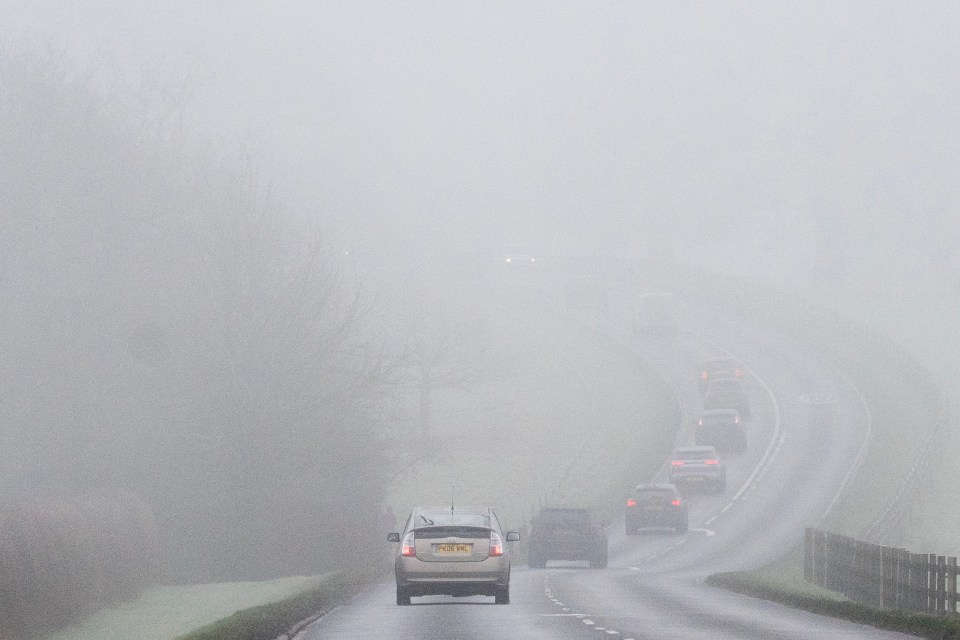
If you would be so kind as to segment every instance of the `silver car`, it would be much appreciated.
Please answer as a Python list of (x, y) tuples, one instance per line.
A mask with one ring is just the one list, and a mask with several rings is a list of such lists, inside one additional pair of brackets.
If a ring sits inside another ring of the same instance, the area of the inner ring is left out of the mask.
[(718, 494), (726, 490), (726, 468), (714, 446), (696, 446), (678, 449), (672, 454), (669, 472), (670, 482), (676, 485), (700, 485), (709, 484)]
[(402, 533), (390, 533), (387, 540), (399, 543), (395, 564), (397, 605), (411, 605), (411, 597), (429, 595), (473, 596), (478, 595), (494, 596), (496, 604), (509, 604), (510, 557), (505, 542), (520, 540), (519, 533), (512, 531), (504, 533), (494, 511), (488, 507), (417, 507), (411, 514)]

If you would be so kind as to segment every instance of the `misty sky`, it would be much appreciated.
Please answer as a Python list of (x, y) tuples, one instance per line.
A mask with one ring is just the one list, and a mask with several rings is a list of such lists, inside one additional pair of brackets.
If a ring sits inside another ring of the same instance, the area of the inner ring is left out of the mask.
[(88, 2), (5, 0), (0, 26), (14, 42), (47, 42), (162, 113), (165, 103), (182, 104), (186, 127), (250, 149), (267, 177), (309, 216), (320, 216), (349, 243), (381, 251), (399, 243), (413, 251), (484, 249), (509, 241), (559, 249), (577, 237), (581, 251), (634, 251), (666, 245), (677, 258), (749, 263), (751, 271), (781, 270), (791, 278), (816, 260), (818, 229), (835, 239), (834, 250), (848, 252), (846, 276), (923, 269), (927, 251), (955, 252), (960, 162), (960, 6), (952, 2), (643, 3), (635, 2), (323, 2)]

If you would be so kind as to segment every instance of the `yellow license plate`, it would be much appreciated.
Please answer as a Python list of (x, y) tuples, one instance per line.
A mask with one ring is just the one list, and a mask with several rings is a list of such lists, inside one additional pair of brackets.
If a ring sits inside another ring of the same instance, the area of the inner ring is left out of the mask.
[(472, 554), (472, 544), (460, 544), (442, 543), (437, 545), (437, 553), (443, 555), (453, 555)]

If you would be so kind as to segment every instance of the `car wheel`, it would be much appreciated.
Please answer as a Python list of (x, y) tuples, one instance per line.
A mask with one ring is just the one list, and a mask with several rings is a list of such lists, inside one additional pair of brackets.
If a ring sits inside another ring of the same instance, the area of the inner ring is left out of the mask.
[(497, 589), (494, 596), (495, 600), (495, 604), (505, 605), (510, 603), (509, 586), (509, 585)]
[(636, 526), (630, 526), (628, 523), (625, 527), (625, 531), (626, 535), (636, 535), (638, 534), (638, 530)]
[(676, 532), (679, 533), (686, 533), (688, 530), (688, 522), (685, 518), (676, 528)]
[(396, 589), (396, 601), (398, 606), (407, 606), (411, 604), (411, 597), (407, 590), (402, 587), (398, 585)]
[(726, 490), (726, 479), (725, 477), (718, 480), (716, 484), (716, 493), (724, 493)]

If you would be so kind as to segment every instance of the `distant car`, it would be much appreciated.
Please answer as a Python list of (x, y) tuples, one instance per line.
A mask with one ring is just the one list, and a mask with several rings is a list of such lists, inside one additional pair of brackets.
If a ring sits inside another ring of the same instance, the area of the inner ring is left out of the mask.
[(736, 409), (742, 418), (749, 418), (750, 412), (750, 406), (749, 399), (740, 380), (736, 378), (721, 378), (710, 381), (703, 399), (704, 410), (729, 409)]
[(528, 250), (518, 245), (506, 245), (501, 252), (501, 260), (506, 266), (516, 268), (533, 267), (536, 263), (536, 257)]
[(726, 467), (715, 448), (711, 446), (698, 446), (677, 449), (671, 456), (671, 465), (669, 471), (670, 480), (672, 484), (693, 487), (708, 486), (718, 493), (725, 491), (726, 487)]
[(715, 409), (702, 412), (695, 428), (695, 441), (697, 445), (707, 445), (715, 447), (719, 451), (724, 452), (728, 451), (741, 452), (747, 448), (747, 439), (745, 427), (739, 413), (736, 409)]
[(675, 484), (660, 483), (637, 485), (632, 495), (627, 501), (625, 516), (625, 530), (627, 535), (636, 535), (641, 529), (658, 528), (668, 528), (680, 533), (686, 532), (688, 528), (688, 507)]
[(636, 320), (634, 327), (635, 334), (639, 336), (674, 337), (678, 335), (679, 331), (677, 320), (674, 296), (670, 293), (648, 293), (640, 297), (638, 301)]
[(528, 565), (532, 568), (544, 568), (549, 560), (588, 561), (592, 567), (602, 568), (607, 566), (608, 543), (605, 528), (592, 520), (590, 513), (587, 509), (575, 507), (549, 507), (542, 509), (532, 523), (528, 546)]
[(701, 362), (700, 371), (698, 378), (698, 384), (700, 395), (704, 395), (710, 382), (713, 380), (721, 378), (733, 378), (742, 379), (744, 371), (742, 364), (734, 358), (724, 357), (717, 357), (707, 359)]
[(411, 513), (402, 533), (389, 533), (387, 539), (399, 543), (395, 564), (396, 586), (396, 600), (398, 605), (411, 605), (411, 597), (429, 595), (449, 595), (457, 597), (480, 595), (494, 596), (496, 604), (509, 604), (510, 558), (504, 542), (520, 540), (519, 533), (512, 531), (504, 533), (495, 512), (488, 507), (417, 507)]

